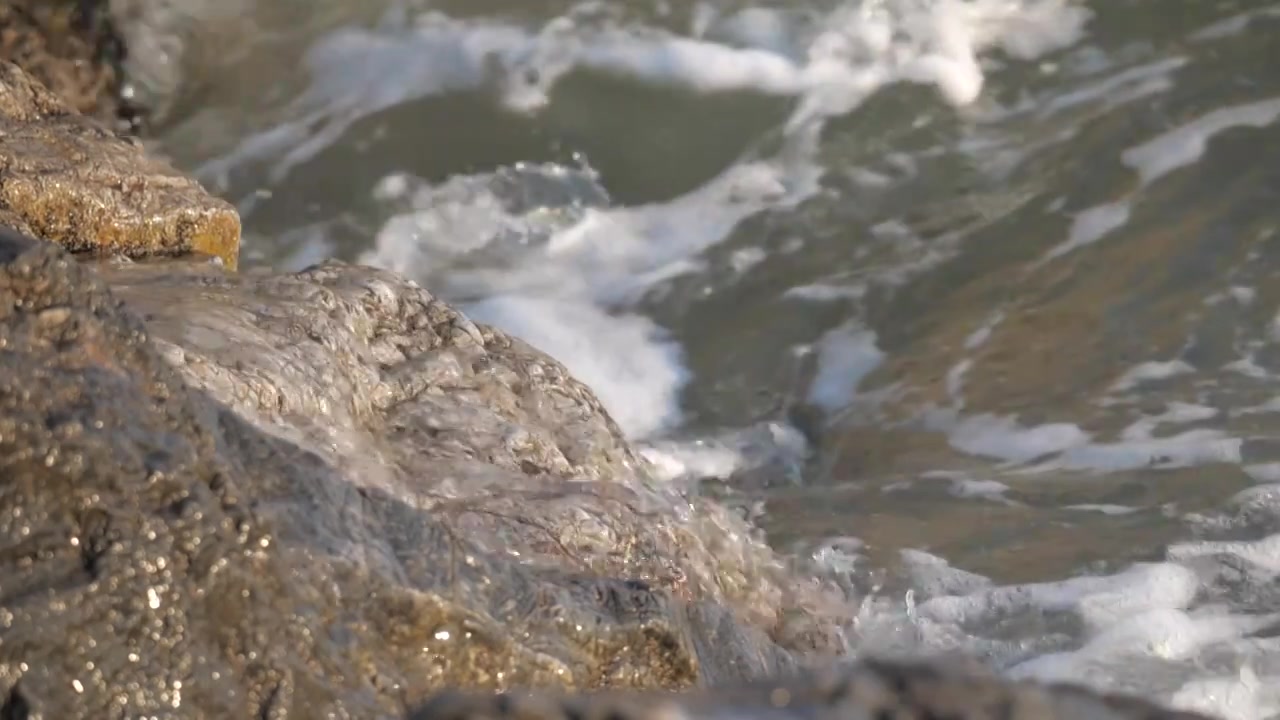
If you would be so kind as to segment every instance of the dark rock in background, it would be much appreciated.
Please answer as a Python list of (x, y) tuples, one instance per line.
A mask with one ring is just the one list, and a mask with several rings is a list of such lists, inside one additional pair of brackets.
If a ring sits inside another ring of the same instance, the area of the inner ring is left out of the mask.
[(196, 181), (180, 174), (166, 163), (148, 157), (136, 142), (118, 136), (74, 111), (20, 68), (0, 60), (0, 223), (63, 245), (73, 251), (136, 257), (198, 253), (218, 257), (231, 268), (236, 266), (241, 228), (237, 213), (229, 204), (206, 193)]
[(21, 66), (78, 112), (95, 118), (116, 129), (136, 132), (144, 122), (143, 110), (130, 100), (131, 91), (124, 78), (123, 66), (126, 50), (112, 18), (109, 0), (4, 0), (0, 5), (0, 60), (8, 60)]

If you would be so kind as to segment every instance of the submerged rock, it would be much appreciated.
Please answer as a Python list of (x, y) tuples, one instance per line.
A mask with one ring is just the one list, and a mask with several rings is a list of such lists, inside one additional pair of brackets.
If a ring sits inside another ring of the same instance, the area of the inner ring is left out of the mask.
[(234, 268), (238, 257), (240, 226), (238, 215), (228, 203), (207, 194), (196, 181), (182, 175), (163, 162), (147, 157), (138, 143), (118, 136), (78, 113), (16, 65), (0, 61), (0, 221), (75, 251), (126, 255), (132, 257), (200, 253), (215, 256)]

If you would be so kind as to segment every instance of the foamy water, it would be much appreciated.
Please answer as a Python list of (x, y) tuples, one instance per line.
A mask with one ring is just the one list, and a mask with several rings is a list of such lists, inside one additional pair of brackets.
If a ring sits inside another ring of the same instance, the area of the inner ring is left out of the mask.
[[(299, 60), (300, 90), (277, 103), (273, 120), (204, 161), (200, 175), (235, 198), (246, 217), (250, 250), (289, 266), (335, 254), (403, 272), (480, 320), (503, 328), (558, 358), (595, 391), (661, 478), (695, 487), (699, 479), (726, 480), (759, 504), (823, 482), (899, 498), (936, 491), (957, 507), (1027, 513), (1025, 525), (1076, 528), (1091, 563), (1075, 576), (1015, 584), (958, 567), (947, 553), (1005, 537), (958, 513), (964, 532), (928, 527), (894, 547), (849, 521), (836, 541), (812, 536), (858, 510), (822, 496), (786, 531), (805, 540), (814, 570), (840, 577), (863, 610), (850, 620), (859, 651), (915, 653), (957, 649), (981, 656), (1014, 676), (1077, 681), (1144, 694), (1236, 719), (1280, 714), (1280, 656), (1271, 586), (1280, 574), (1280, 426), (1280, 337), (1268, 227), (1225, 201), (1190, 210), (1196, 173), (1216, 173), (1200, 194), (1253, 172), (1232, 198), (1275, 191), (1258, 167), (1223, 172), (1219, 155), (1280, 123), (1280, 87), (1263, 87), (1255, 57), (1229, 82), (1200, 79), (1201, 48), (1229, 54), (1232, 44), (1276, 29), (1277, 7), (1218, 13), (1164, 41), (1136, 35), (1117, 6), (1062, 0), (867, 0), (863, 2), (755, 3), (701, 2), (683, 9), (628, 2), (565, 4), (554, 12), (411, 12), (399, 5), (377, 24), (349, 25), (318, 35)], [(483, 97), (509, 129), (530, 130), (529, 155), (430, 176), (433, 128), (416, 126), (411, 111), (458, 96)], [(351, 169), (351, 156), (374, 164), (334, 210), (299, 204), (299, 219), (256, 248), (255, 218), (290, 191), (301, 196)], [(1088, 535), (1147, 525), (1182, 539), (1152, 544), (1143, 562)], [(608, 138), (621, 157), (583, 151), (574, 140), (609, 122), (644, 137)], [(712, 170), (683, 171), (680, 154), (716, 144), (721, 135), (737, 138)], [(1222, 99), (1171, 105), (1184, 84), (1220, 89)], [(635, 94), (669, 103), (627, 126)], [(635, 191), (649, 173), (683, 182), (675, 192)], [(722, 110), (745, 96), (769, 120)], [(1028, 559), (1009, 561), (1034, 566), (1045, 548), (1020, 537)], [(1205, 489), (1185, 498), (1159, 486), (1166, 481)], [(889, 592), (876, 580), (888, 572), (906, 579)]]
[[(706, 12), (698, 20), (703, 37), (718, 21), (720, 33), (738, 44), (612, 25), (588, 12), (589, 22), (569, 14), (555, 18), (535, 34), (488, 23), (461, 23), (439, 15), (424, 16), (409, 30), (394, 36), (346, 32), (315, 49), (311, 62), (319, 78), (303, 102), (321, 106), (325, 118), (344, 117), (335, 105), (354, 105), (366, 113), (419, 94), (434, 93), (465, 83), (496, 82), (505, 104), (534, 114), (546, 105), (557, 82), (573, 70), (590, 70), (707, 93), (741, 90), (797, 96), (796, 108), (786, 123), (784, 146), (776, 155), (746, 158), (692, 193), (666, 203), (636, 207), (593, 207), (552, 233), (522, 232), (532, 246), (520, 255), (518, 266), (467, 281), (441, 266), (459, 251), (498, 241), (499, 228), (464, 228), (444, 241), (463, 245), (441, 251), (431, 233), (459, 209), (426, 199), (407, 224), (403, 216), (390, 220), (364, 261), (412, 274), (449, 275), (448, 284), (469, 283), (471, 294), (502, 296), (471, 307), (478, 316), (534, 341), (594, 387), (628, 433), (639, 440), (675, 426), (679, 419), (679, 391), (687, 373), (678, 367), (679, 356), (648, 323), (626, 309), (655, 284), (689, 269), (706, 249), (724, 240), (744, 218), (765, 210), (793, 206), (815, 193), (822, 166), (814, 141), (827, 118), (848, 114), (880, 88), (899, 82), (929, 83), (956, 106), (974, 102), (982, 88), (981, 52), (998, 47), (1025, 60), (1076, 40), (1089, 13), (1074, 4), (1045, 0), (1029, 3), (981, 2), (907, 3), (843, 6), (807, 26), (790, 29), (782, 13), (759, 8), (723, 19)], [(416, 58), (404, 83), (368, 83), (375, 96), (352, 98), (332, 89), (370, 78), (401, 55)], [(846, 403), (856, 385), (857, 370), (838, 376), (822, 369), (811, 395), (821, 406)], [(488, 195), (472, 200), (487, 223), (520, 223)], [(874, 338), (853, 349), (845, 343), (823, 353), (825, 369), (847, 350), (875, 366)], [(277, 167), (283, 173), (313, 146), (304, 144), (291, 151)], [(341, 119), (325, 132), (342, 132)], [(790, 56), (777, 47), (799, 48)], [(309, 143), (332, 142), (320, 135)]]

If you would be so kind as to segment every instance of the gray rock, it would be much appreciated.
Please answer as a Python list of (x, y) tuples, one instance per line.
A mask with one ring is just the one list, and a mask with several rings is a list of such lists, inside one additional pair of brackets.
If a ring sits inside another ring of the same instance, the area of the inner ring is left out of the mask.
[(813, 632), (783, 631), (782, 607), (816, 603), (818, 588), (789, 579), (772, 554), (726, 512), (652, 484), (592, 395), (552, 360), (495, 330), (476, 326), (404, 279), (366, 268), (332, 265), (286, 276), (234, 276), (207, 262), (99, 263), (98, 270), (123, 300), (59, 250), (6, 234), (0, 244), (0, 680), (0, 697), (48, 717), (98, 717), (181, 711), (195, 717), (254, 714), (395, 716), (440, 687), (670, 687), (788, 674), (798, 663), (770, 636), (811, 639), (835, 631), (835, 618), (805, 614)]

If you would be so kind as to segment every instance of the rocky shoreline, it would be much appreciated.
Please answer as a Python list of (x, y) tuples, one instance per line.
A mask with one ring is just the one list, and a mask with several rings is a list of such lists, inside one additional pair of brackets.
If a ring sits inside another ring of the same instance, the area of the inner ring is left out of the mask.
[[(240, 222), (231, 207), (79, 110), (118, 119), (119, 57), (47, 39), (4, 46), (55, 49), (70, 65), (29, 62), (35, 77), (54, 84), (92, 65), (102, 84), (73, 82), (55, 94), (13, 63), (0, 67), (0, 392), (0, 717), (347, 717), (370, 718), (739, 716), (856, 717), (1176, 718), (1192, 716), (1070, 689), (1016, 685), (942, 665), (862, 664), (824, 673), (804, 669), (840, 661), (850, 607), (820, 581), (796, 575), (730, 511), (655, 482), (591, 392), (551, 358), (500, 331), (478, 325), (403, 277), (370, 268), (328, 263), (292, 274), (236, 274)], [(685, 690), (710, 687), (688, 695), (432, 696), (446, 689)], [(99, 88), (100, 105), (78, 103), (87, 88)]]

